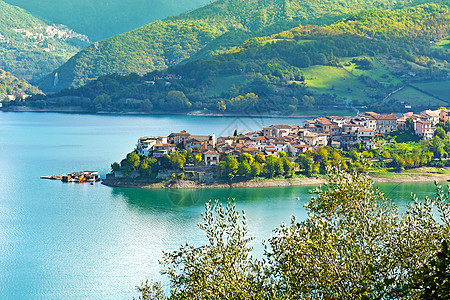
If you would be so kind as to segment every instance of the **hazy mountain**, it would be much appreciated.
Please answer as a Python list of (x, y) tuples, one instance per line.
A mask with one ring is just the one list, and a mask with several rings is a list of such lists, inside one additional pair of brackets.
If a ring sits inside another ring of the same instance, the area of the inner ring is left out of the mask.
[(193, 8), (197, 8), (207, 3), (207, 0), (56, 0), (6, 0), (7, 3), (16, 5), (53, 22), (65, 24), (77, 31), (87, 35), (93, 41), (97, 41), (122, 33), (135, 29), (156, 20), (188, 11)]
[[(363, 0), (258, 0), (251, 1), (245, 0), (218, 0), (206, 6), (188, 13), (158, 21), (124, 34), (118, 35), (93, 45), (78, 54), (60, 68), (45, 78), (39, 85), (45, 91), (56, 91), (72, 85), (78, 86), (96, 78), (101, 75), (114, 73), (123, 74), (134, 72), (141, 74), (154, 70), (160, 70), (189, 59), (193, 56), (197, 58), (219, 53), (238, 45), (251, 36), (278, 32), (292, 27), (300, 23), (312, 23), (319, 24), (330, 23), (347, 15), (363, 9), (376, 7), (381, 8), (389, 8), (397, 5), (398, 1), (394, 0), (379, 0), (375, 1)], [(59, 76), (59, 83), (54, 86), (54, 79), (56, 71)], [(203, 49), (201, 56), (196, 54)]]
[(76, 53), (88, 45), (89, 41), (87, 37), (77, 33), (62, 25), (56, 25), (35, 17), (23, 9), (10, 5), (0, 0), (0, 68), (10, 72), (20, 78), (24, 78), (28, 80), (35, 80), (55, 69)]

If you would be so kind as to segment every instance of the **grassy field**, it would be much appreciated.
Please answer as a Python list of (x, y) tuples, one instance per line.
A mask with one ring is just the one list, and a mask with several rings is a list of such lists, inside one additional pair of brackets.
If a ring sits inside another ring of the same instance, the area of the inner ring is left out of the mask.
[(333, 67), (329, 66), (322, 66), (318, 65), (302, 69), (306, 80), (307, 85), (313, 93), (321, 94), (325, 93), (334, 94), (341, 98), (349, 100), (354, 104), (364, 104), (370, 101), (370, 99), (367, 95), (367, 87), (355, 76), (346, 71), (344, 68)]
[(422, 168), (407, 169), (400, 172), (393, 168), (373, 169), (369, 171), (369, 175), (374, 177), (393, 178), (405, 176), (422, 176), (445, 175), (450, 175), (450, 169), (445, 167), (442, 171), (441, 168), (433, 167), (420, 167)]
[(411, 87), (407, 87), (402, 90), (396, 93), (392, 96), (385, 100), (388, 102), (406, 102), (411, 105), (413, 109), (418, 106), (436, 106), (447, 105), (447, 102), (442, 101), (436, 98), (432, 97), (417, 90)]
[(450, 49), (450, 39), (445, 39), (443, 40), (442, 40), (435, 44), (436, 49), (437, 48)]
[(390, 84), (396, 85), (402, 82), (390, 72), (381, 62), (378, 58), (374, 58), (373, 67), (369, 70), (363, 70), (357, 67), (358, 66), (350, 62), (354, 58), (346, 58), (342, 59), (343, 63), (351, 63), (349, 66), (344, 66), (344, 68), (354, 76), (360, 76), (362, 75), (367, 76), (383, 84), (389, 85)]
[(446, 101), (450, 102), (450, 80), (446, 80), (448, 81), (436, 81), (428, 82), (414, 83), (413, 85), (418, 88), (427, 92), (445, 101)]

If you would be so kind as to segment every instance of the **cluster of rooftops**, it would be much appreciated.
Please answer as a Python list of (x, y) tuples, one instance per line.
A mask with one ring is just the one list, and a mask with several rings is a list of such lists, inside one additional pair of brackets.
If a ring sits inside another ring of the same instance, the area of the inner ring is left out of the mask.
[[(308, 150), (313, 150), (321, 146), (331, 146), (336, 148), (349, 149), (357, 143), (367, 149), (376, 149), (375, 137), (396, 130), (413, 130), (418, 135), (425, 139), (432, 139), (435, 129), (434, 125), (440, 122), (444, 122), (450, 118), (450, 111), (443, 108), (438, 110), (427, 110), (419, 114), (407, 113), (401, 116), (394, 114), (384, 115), (372, 112), (364, 112), (352, 117), (328, 116), (304, 121), (301, 125), (289, 125), (285, 124), (268, 126), (257, 131), (237, 134), (236, 136), (223, 136), (216, 138), (214, 134), (208, 136), (192, 135), (184, 130), (162, 137), (140, 137), (136, 151), (140, 155), (145, 155), (159, 159), (181, 149), (197, 151), (203, 155), (204, 165), (215, 165), (223, 157), (229, 154), (239, 156), (243, 153), (254, 155), (261, 153), (265, 155), (278, 155), (282, 150), (291, 156), (298, 156)], [(408, 128), (408, 124), (412, 124), (414, 128)], [(412, 122), (407, 122), (408, 117)]]

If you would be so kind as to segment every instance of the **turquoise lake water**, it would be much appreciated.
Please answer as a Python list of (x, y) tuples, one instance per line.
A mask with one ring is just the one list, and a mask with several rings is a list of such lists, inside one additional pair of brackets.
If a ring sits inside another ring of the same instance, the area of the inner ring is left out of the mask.
[[(91, 169), (99, 170), (104, 178), (112, 161), (119, 161), (134, 148), (138, 137), (152, 135), (167, 135), (172, 131), (188, 130), (192, 134), (230, 135), (235, 131), (251, 131), (273, 124), (300, 124), (304, 119), (173, 116), (124, 116), (46, 113), (0, 113), (0, 299), (130, 299), (136, 295), (135, 286), (145, 278), (160, 278), (158, 261), (163, 251), (174, 250), (187, 241), (197, 245), (205, 240), (197, 226), (206, 201), (212, 199), (224, 201), (235, 197), (238, 210), (246, 210), (251, 235), (255, 236), (255, 255), (260, 256), (262, 252), (261, 241), (270, 237), (271, 231), (282, 222), (288, 222), (293, 215), (302, 220), (306, 215), (303, 205), (309, 198), (310, 187), (296, 187), (240, 189), (182, 190), (144, 190), (111, 188), (100, 185), (69, 184), (53, 181), (41, 180), (39, 176)], [(379, 186), (402, 206), (406, 206), (412, 191), (422, 197), (434, 194), (434, 185), (429, 183), (384, 184)]]

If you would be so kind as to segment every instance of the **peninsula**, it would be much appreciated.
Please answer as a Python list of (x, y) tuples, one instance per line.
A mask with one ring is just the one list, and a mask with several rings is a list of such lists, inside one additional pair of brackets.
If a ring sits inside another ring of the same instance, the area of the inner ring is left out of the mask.
[(449, 177), (446, 168), (450, 163), (447, 159), (450, 148), (450, 110), (443, 108), (436, 110), (426, 110), (418, 114), (410, 112), (400, 116), (392, 113), (384, 115), (373, 112), (366, 112), (353, 116), (344, 117), (334, 116), (320, 117), (306, 121), (298, 125), (272, 125), (253, 132), (239, 133), (236, 130), (232, 136), (193, 135), (185, 130), (174, 132), (166, 136), (143, 137), (139, 138), (137, 147), (119, 163), (115, 162), (111, 165), (112, 171), (103, 182), (106, 185), (120, 187), (159, 188), (253, 187), (321, 184), (326, 181), (322, 177), (326, 172), (326, 167), (332, 165), (340, 165), (345, 169), (357, 169), (368, 172), (377, 181), (424, 181), (436, 179), (445, 180)]

